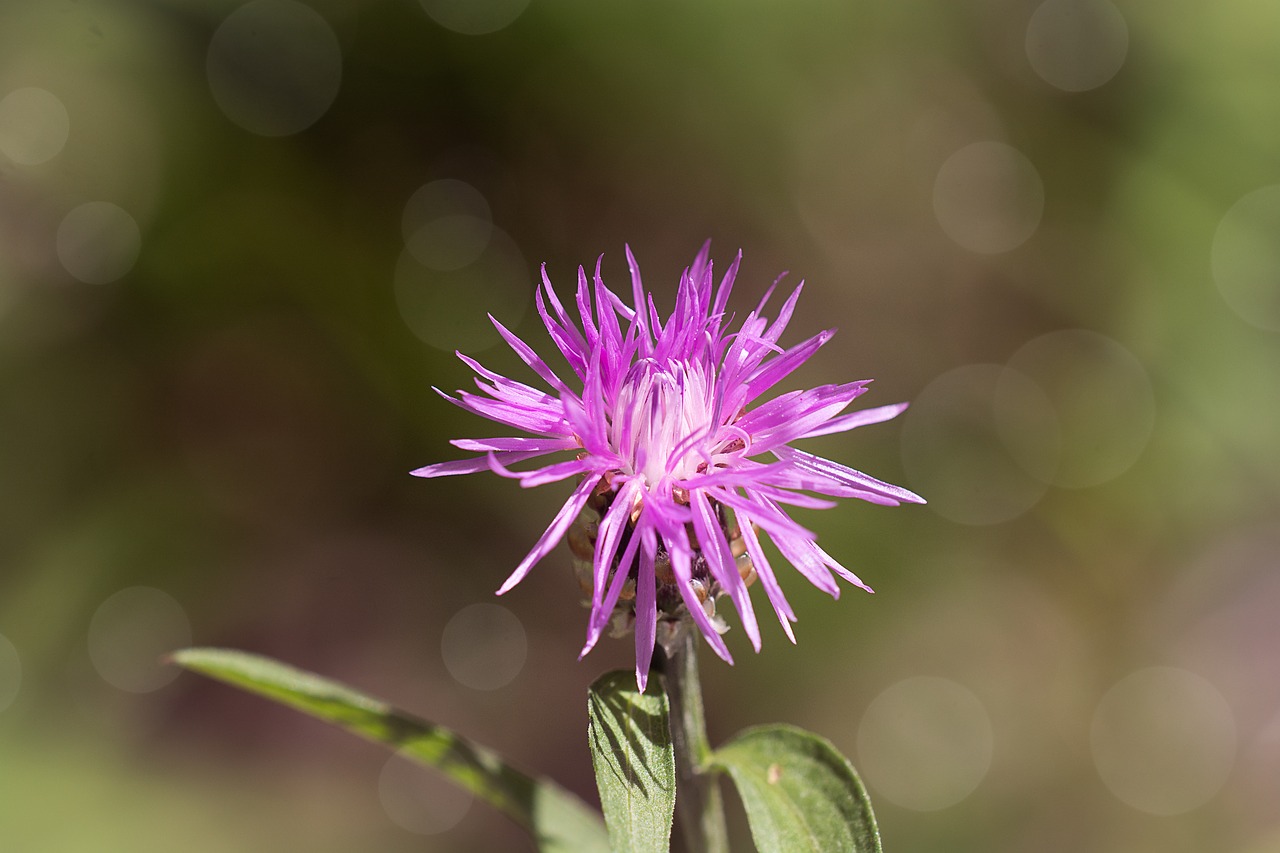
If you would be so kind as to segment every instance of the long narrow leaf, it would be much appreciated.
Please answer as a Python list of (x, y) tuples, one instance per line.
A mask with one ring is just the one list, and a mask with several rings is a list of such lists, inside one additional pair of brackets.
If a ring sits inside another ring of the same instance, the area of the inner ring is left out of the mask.
[(407, 756), (441, 772), (454, 782), (508, 815), (532, 834), (540, 853), (609, 853), (609, 843), (599, 816), (574, 795), (547, 779), (531, 777), (513, 768), (491, 749), (475, 744), (448, 729), (417, 718), (341, 684), (264, 657), (228, 649), (196, 648), (176, 652), (171, 658), (178, 665), (263, 696), (396, 749)]
[(666, 691), (652, 690), (646, 694), (638, 692), (633, 672), (616, 671), (604, 675), (591, 686), (588, 699), (589, 737), (594, 768), (613, 853), (667, 853), (672, 829), (676, 790), (676, 771), (669, 722), (669, 706)]

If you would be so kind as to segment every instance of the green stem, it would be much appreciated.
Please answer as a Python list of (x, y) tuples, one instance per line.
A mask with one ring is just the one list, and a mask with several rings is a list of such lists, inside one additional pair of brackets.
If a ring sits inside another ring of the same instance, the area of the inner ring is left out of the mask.
[(728, 853), (729, 849), (723, 804), (717, 774), (700, 772), (711, 752), (707, 734), (704, 707), (698, 671), (696, 641), (697, 631), (686, 623), (680, 643), (669, 658), (658, 648), (659, 663), (670, 705), (670, 719), (677, 774), (676, 820), (680, 827), (689, 853)]

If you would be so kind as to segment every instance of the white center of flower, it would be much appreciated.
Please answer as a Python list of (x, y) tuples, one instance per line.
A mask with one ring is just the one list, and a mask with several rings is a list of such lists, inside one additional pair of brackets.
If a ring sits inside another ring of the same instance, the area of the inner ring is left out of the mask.
[(610, 442), (632, 474), (641, 474), (647, 483), (654, 484), (667, 474), (678, 480), (693, 476), (700, 465), (710, 461), (714, 404), (711, 393), (712, 377), (708, 377), (700, 364), (677, 361), (658, 362), (652, 359), (643, 359), (632, 366), (620, 390), (610, 428)]

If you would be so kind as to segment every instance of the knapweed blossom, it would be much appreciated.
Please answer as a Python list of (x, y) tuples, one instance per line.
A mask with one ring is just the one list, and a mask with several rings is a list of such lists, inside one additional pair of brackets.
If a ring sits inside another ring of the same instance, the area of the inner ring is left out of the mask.
[[(760, 399), (832, 338), (831, 329), (784, 350), (778, 343), (792, 315), (804, 282), (788, 296), (771, 325), (762, 313), (774, 287), (734, 332), (727, 306), (741, 258), (740, 252), (716, 288), (707, 244), (681, 276), (673, 313), (662, 321), (628, 247), (633, 300), (629, 304), (603, 284), (598, 261), (592, 282), (579, 267), (574, 319), (557, 295), (544, 269), (535, 302), (543, 324), (577, 380), (571, 386), (522, 340), (491, 316), (502, 338), (551, 390), (545, 391), (494, 373), (460, 352), (458, 356), (475, 371), (481, 395), (462, 391), (446, 399), (471, 412), (527, 433), (523, 436), (454, 440), (453, 445), (482, 455), (428, 466), (412, 472), (425, 478), (490, 470), (531, 487), (577, 477), (577, 486), (540, 539), (497, 592), (506, 593), (558, 544), (582, 514), (575, 552), (590, 557), (591, 612), (583, 654), (591, 649), (617, 611), (634, 618), (637, 682), (643, 691), (660, 626), (689, 614), (715, 652), (732, 663), (713, 607), (717, 595), (729, 596), (756, 651), (761, 635), (746, 587), (757, 576), (788, 638), (795, 616), (761, 547), (761, 531), (810, 583), (836, 597), (840, 593), (832, 572), (860, 588), (870, 588), (817, 545), (815, 534), (788, 517), (785, 506), (828, 508), (836, 504), (816, 495), (859, 498), (876, 504), (923, 503), (914, 493), (791, 446), (797, 440), (840, 432), (894, 418), (907, 404), (842, 413), (867, 388), (867, 380), (787, 392), (761, 403)], [(548, 454), (572, 454), (528, 471), (509, 467)]]

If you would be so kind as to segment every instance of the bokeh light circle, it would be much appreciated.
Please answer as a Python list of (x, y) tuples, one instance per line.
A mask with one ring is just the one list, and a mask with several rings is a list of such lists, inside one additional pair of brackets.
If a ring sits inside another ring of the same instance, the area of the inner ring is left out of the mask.
[[(1120, 476), (1138, 460), (1148, 443), (1156, 421), (1156, 405), (1154, 389), (1145, 367), (1129, 350), (1111, 338), (1089, 330), (1073, 329), (1045, 334), (1025, 344), (1009, 359), (1008, 366), (1018, 373), (1029, 377), (1049, 398), (1061, 429), (1061, 456), (1055, 471), (1046, 481), (1061, 487), (1084, 488), (1101, 484)], [(1040, 469), (1024, 464), (1024, 469), (1036, 476), (1044, 476)], [(1007, 389), (1001, 388), (996, 399), (1003, 401)]]
[(1211, 251), (1212, 276), (1219, 292), (1230, 308), (1248, 323), (1267, 331), (1280, 332), (1280, 238), (1280, 184), (1261, 188), (1242, 197), (1224, 215), (1214, 235)]
[(491, 209), (485, 197), (471, 185), (456, 179), (440, 179), (420, 187), (406, 203), (402, 219), (402, 230), (407, 248), (419, 263), (428, 268), (439, 271), (451, 271), (460, 269), (478, 260), (489, 244), (493, 231)]
[(329, 109), (340, 88), (342, 76), (342, 52), (335, 33), (325, 19), (308, 6), (294, 0), (252, 0), (231, 13), (213, 34), (207, 54), (206, 71), (213, 99), (228, 118), (247, 131), (274, 138), (297, 133), (312, 125)]
[(526, 632), (519, 618), (505, 607), (490, 603), (480, 603), (463, 608), (446, 624), (441, 641), (441, 653), (446, 667), (453, 678), (464, 686), (478, 690), (496, 690), (509, 684), (520, 674), (526, 661), (528, 648)]
[(524, 11), (531, 0), (420, 0), (423, 9), (437, 24), (455, 32), (468, 35), (482, 35), (498, 31), (513, 23)]
[(388, 760), (380, 773), (378, 785), (379, 799), (388, 817), (401, 828), (422, 835), (436, 835), (450, 830), (462, 820), (470, 808), (474, 796), (460, 787), (450, 782), (438, 772), (432, 771), (403, 754), (397, 753)]
[(91, 284), (105, 284), (116, 280), (128, 273), (135, 264), (141, 249), (141, 232), (135, 219), (125, 210), (110, 202), (96, 201), (82, 204), (70, 211), (59, 224), (56, 236), (56, 250), (59, 260), (66, 271), (80, 281)]
[(1237, 750), (1236, 722), (1231, 707), (1211, 682), (1189, 671), (1172, 667), (1152, 667), (1129, 674), (1110, 689), (1101, 700), (1092, 720), (1091, 743), (1094, 762), (1101, 779), (1117, 798), (1138, 810), (1159, 815), (1178, 815), (1203, 805), (1221, 790), (1234, 766)]
[(1259, 527), (1247, 526), (1215, 539), (1184, 569), (1177, 572), (1175, 582), (1161, 597), (1161, 615), (1157, 623), (1160, 637), (1173, 652), (1173, 662), (1196, 672), (1212, 673), (1214, 683), (1232, 705), (1243, 737), (1250, 737), (1269, 726), (1276, 726), (1273, 747), (1280, 756), (1280, 679), (1274, 678), (1275, 657), (1265, 651), (1280, 648), (1280, 550), (1280, 527), (1273, 522)]
[(22, 675), (21, 661), (17, 649), (8, 638), (0, 633), (0, 713), (5, 710), (13, 703), (17, 696), (21, 685)]
[(1028, 240), (1039, 226), (1044, 206), (1043, 183), (1034, 165), (1018, 150), (1002, 142), (983, 141), (970, 144), (953, 153), (939, 169), (934, 185), (933, 205), (936, 218), (944, 232), (961, 247), (980, 254), (996, 254), (1013, 250)]
[(406, 249), (423, 266), (439, 272), (449, 272), (461, 269), (478, 260), (488, 245), (493, 233), (492, 222), (470, 215), (462, 214), (437, 217), (424, 224), (406, 240)]
[(902, 422), (901, 435), (903, 463), (911, 488), (927, 496), (931, 510), (955, 522), (972, 525), (990, 525), (1012, 520), (1032, 508), (1048, 489), (1043, 479), (1027, 473), (1025, 466), (1044, 474), (1056, 470), (1060, 443), (1055, 413), (1045, 393), (1027, 377), (996, 364), (975, 364), (956, 368), (937, 378), (916, 395)]
[(458, 179), (446, 178), (431, 181), (418, 188), (405, 203), (402, 215), (402, 236), (408, 241), (419, 228), (437, 218), (456, 215), (466, 215), (492, 222), (491, 208), (485, 196), (471, 184)]
[(31, 166), (46, 162), (59, 154), (69, 138), (70, 120), (66, 107), (56, 95), (40, 87), (24, 87), (12, 91), (0, 100), (0, 153), (18, 165)]
[(515, 242), (502, 229), (493, 226), (488, 243), (474, 262), (453, 270), (432, 269), (419, 261), (412, 249), (417, 237), (411, 237), (397, 262), (394, 278), (396, 302), (405, 323), (423, 342), (443, 351), (461, 350), (472, 352), (495, 345), (501, 340), (486, 315), (491, 314), (509, 328), (515, 328), (527, 311), (533, 288), (526, 260)]
[(163, 664), (164, 655), (192, 644), (192, 629), (186, 612), (171, 595), (153, 587), (135, 586), (118, 591), (99, 606), (90, 621), (88, 632), (88, 652), (94, 668), (105, 681), (118, 689), (133, 693), (147, 693), (161, 688), (177, 677), (179, 668)]
[(933, 811), (951, 807), (969, 796), (982, 781), (990, 768), (994, 747), (994, 736), (989, 713), (979, 698), (966, 687), (950, 679), (931, 676), (906, 678), (882, 692), (868, 707), (859, 726), (857, 741), (859, 772), (876, 791), (894, 804), (918, 811)]
[(1101, 86), (1111, 80), (1123, 66), (1128, 52), (1129, 38), (1126, 20), (1118, 8), (1108, 0), (1046, 0), (1033, 13), (1028, 23), (1025, 42), (1026, 53), (1033, 70), (1047, 83), (1068, 92), (1086, 91)]

